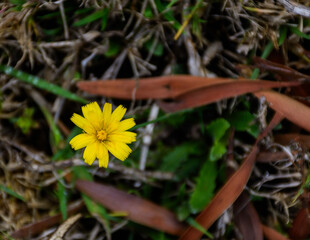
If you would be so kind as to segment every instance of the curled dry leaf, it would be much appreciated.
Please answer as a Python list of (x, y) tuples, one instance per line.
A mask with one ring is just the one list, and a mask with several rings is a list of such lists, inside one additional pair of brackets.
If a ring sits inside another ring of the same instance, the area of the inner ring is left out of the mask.
[(175, 215), (170, 211), (151, 202), (117, 189), (111, 186), (95, 183), (90, 181), (82, 180), (76, 180), (76, 188), (80, 191), (87, 195), (96, 202), (101, 204), (110, 210), (115, 211), (119, 211), (126, 212), (129, 219), (133, 221), (149, 227), (154, 228), (167, 233), (174, 235), (180, 235), (185, 228), (187, 226), (180, 222), (179, 222)]

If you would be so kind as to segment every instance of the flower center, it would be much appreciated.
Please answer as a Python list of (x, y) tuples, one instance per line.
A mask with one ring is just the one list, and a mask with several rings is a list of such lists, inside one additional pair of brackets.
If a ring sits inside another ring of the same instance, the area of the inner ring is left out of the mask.
[(104, 130), (99, 130), (101, 131), (97, 131), (97, 136), (98, 140), (103, 141), (107, 139), (107, 132)]

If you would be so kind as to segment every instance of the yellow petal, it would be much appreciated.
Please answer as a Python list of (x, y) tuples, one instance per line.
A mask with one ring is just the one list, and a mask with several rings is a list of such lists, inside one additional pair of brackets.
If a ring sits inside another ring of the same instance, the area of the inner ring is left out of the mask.
[(95, 134), (96, 130), (95, 129), (89, 121), (83, 117), (78, 114), (74, 113), (72, 117), (71, 116), (71, 121), (80, 128), (82, 129), (89, 134)]
[(104, 128), (104, 129), (108, 129), (107, 128), (110, 122), (112, 110), (112, 104), (108, 103), (105, 103), (105, 104), (102, 111), (103, 116), (104, 120), (103, 122)]
[(87, 146), (88, 145), (96, 141), (96, 139), (94, 135), (86, 134), (87, 133), (83, 133), (81, 134), (80, 134), (71, 139), (71, 141), (69, 143), (75, 151), (76, 150), (77, 150)]
[(126, 119), (120, 122), (119, 127), (118, 125), (118, 130), (120, 131), (124, 131), (129, 129), (136, 125), (134, 119), (135, 118), (128, 118), (130, 119)]
[(102, 128), (103, 120), (103, 116), (100, 108), (97, 102), (92, 102), (82, 107), (82, 111), (85, 118), (93, 125), (96, 130), (98, 130)]
[(104, 144), (98, 142), (98, 151), (97, 156), (99, 163), (99, 167), (103, 167), (107, 168), (108, 167), (109, 157), (108, 151)]
[(120, 123), (119, 121), (110, 121), (110, 122), (107, 127), (106, 130), (108, 134), (110, 134), (118, 130)]
[(111, 116), (111, 122), (117, 122), (121, 120), (125, 114), (127, 109), (125, 108), (121, 105), (119, 105), (113, 112)]
[(95, 161), (97, 152), (97, 142), (93, 142), (95, 143), (92, 143), (88, 145), (87, 146), (84, 151), (83, 158), (85, 159), (85, 163), (89, 164), (90, 165)]
[(125, 160), (132, 151), (125, 143), (119, 142), (106, 142), (103, 144), (105, 144), (107, 148), (111, 153), (112, 154), (117, 158), (123, 161)]
[(112, 142), (116, 142), (131, 143), (135, 141), (136, 141), (136, 136), (137, 134), (133, 132), (127, 132), (123, 131), (125, 132), (117, 132), (110, 134), (109, 135), (107, 140)]

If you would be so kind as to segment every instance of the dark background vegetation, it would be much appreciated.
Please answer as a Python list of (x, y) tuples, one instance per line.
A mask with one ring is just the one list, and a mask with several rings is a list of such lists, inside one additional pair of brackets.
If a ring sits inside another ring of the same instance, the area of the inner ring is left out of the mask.
[[(125, 213), (111, 211), (89, 199), (75, 187), (75, 179), (83, 179), (111, 185), (126, 192), (148, 200), (173, 212), (179, 221), (200, 228), (195, 218), (228, 180), (231, 171), (236, 170), (249, 153), (258, 136), (272, 118), (275, 111), (268, 108), (268, 102), (248, 94), (222, 100), (209, 104), (168, 114), (161, 110), (155, 100), (119, 99), (86, 93), (76, 86), (81, 81), (117, 81), (122, 78), (133, 79), (181, 74), (215, 78), (250, 79), (262, 79), (274, 81), (299, 81), (297, 72), (304, 74), (302, 81), (308, 82), (310, 55), (309, 50), (310, 11), (308, 1), (233, 1), (177, 1), (152, 0), (136, 1), (34, 1), (12, 0), (0, 2), (0, 190), (0, 239), (48, 239), (64, 220), (73, 214), (70, 209), (82, 216), (63, 239), (175, 239), (179, 237), (128, 220)], [(285, 236), (294, 239), (306, 239), (310, 230), (298, 236), (302, 230), (310, 229), (307, 209), (309, 204), (309, 163), (307, 131), (288, 120), (283, 120), (260, 144), (261, 161), (256, 163), (244, 191), (245, 196), (237, 206), (229, 207), (205, 233), (203, 239), (263, 239), (256, 231), (262, 231), (269, 240), (267, 229), (273, 229)], [(137, 142), (131, 145), (133, 152), (124, 163), (112, 158), (107, 169), (99, 169), (97, 161), (91, 166), (84, 165), (80, 151), (74, 152), (68, 144), (69, 140), (81, 131), (69, 120), (73, 113), (81, 113), (81, 106), (92, 101), (97, 101), (101, 107), (107, 101), (115, 106), (122, 104), (128, 108), (127, 116), (135, 116), (138, 125), (150, 120), (151, 112), (156, 112), (151, 118), (157, 120), (152, 129), (141, 127), (135, 130), (138, 134)], [(308, 93), (309, 87), (306, 83), (303, 87), (294, 90), (282, 88), (276, 90), (308, 105)], [(250, 201), (254, 209), (249, 215), (258, 217), (253, 228), (241, 229), (247, 219), (237, 215)], [(253, 61), (253, 56), (270, 60), (259, 70)], [(299, 232), (293, 224), (297, 216), (303, 214)], [(30, 226), (31, 231), (15, 234), (26, 226)], [(145, 135), (151, 135), (151, 145), (145, 142)], [(52, 223), (51, 217), (58, 214), (60, 218)], [(41, 220), (47, 217), (47, 225), (43, 226)], [(272, 157), (269, 153), (277, 153), (276, 161)], [(290, 72), (286, 74), (286, 66), (290, 67)]]

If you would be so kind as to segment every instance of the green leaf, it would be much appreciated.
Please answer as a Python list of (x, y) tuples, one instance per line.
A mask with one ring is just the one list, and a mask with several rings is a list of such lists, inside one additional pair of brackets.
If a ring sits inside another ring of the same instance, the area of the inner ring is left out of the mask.
[(190, 198), (190, 201), (189, 201), (191, 209), (193, 213), (196, 213), (202, 210), (209, 202), (213, 196), (214, 191), (216, 184), (217, 170), (216, 166), (216, 162), (211, 161), (207, 160), (204, 164), (201, 169), (198, 177), (196, 181), (197, 182), (193, 193)]
[(26, 1), (24, 0), (9, 0), (10, 2), (11, 3), (15, 5), (22, 5), (26, 3)]
[(177, 211), (177, 216), (180, 221), (184, 221), (185, 219), (189, 217), (190, 213), (190, 208), (187, 202), (184, 202), (177, 208), (176, 213)]
[(40, 105), (40, 109), (45, 117), (49, 125), (51, 131), (53, 143), (54, 143), (56, 147), (55, 149), (57, 149), (59, 148), (59, 144), (62, 139), (63, 139), (62, 135), (60, 131), (55, 123), (51, 114), (45, 107), (41, 106)]
[(287, 36), (287, 27), (285, 26), (281, 26), (279, 30), (280, 35), (278, 41), (278, 45), (281, 46), (284, 42)]
[[(163, 12), (164, 10), (164, 14), (163, 15), (165, 19), (169, 21), (176, 30), (178, 30), (181, 26), (181, 24), (175, 19), (173, 15), (173, 11), (169, 10), (167, 10), (168, 8), (164, 6), (164, 4), (159, 0), (155, 0), (155, 3), (159, 12)], [(168, 5), (166, 6), (170, 6), (172, 5)]]
[(107, 25), (109, 10), (108, 8), (104, 8), (103, 11), (101, 26), (101, 31), (104, 31)]
[(145, 8), (144, 15), (146, 18), (152, 18), (154, 15), (150, 6), (149, 5)]
[(90, 8), (84, 8), (78, 9), (74, 12), (74, 16), (78, 16), (78, 15), (87, 13), (95, 9), (92, 7), (88, 7)]
[(31, 128), (33, 128), (38, 124), (33, 120), (34, 108), (25, 108), (23, 111), (23, 115), (17, 118), (15, 123), (21, 130), (24, 134), (28, 134)]
[[(163, 44), (162, 44), (159, 42), (157, 42), (157, 44), (153, 52), (153, 55), (158, 56), (162, 56), (163, 54), (164, 47)], [(144, 47), (149, 51), (151, 51), (152, 45), (153, 47), (154, 39), (152, 39), (150, 40), (146, 42), (145, 41)]]
[(62, 216), (63, 220), (66, 220), (67, 218), (67, 192), (63, 184), (59, 181), (57, 183), (57, 195), (59, 202), (60, 209)]
[(52, 161), (62, 160), (64, 159), (68, 159), (74, 156), (75, 155), (75, 151), (73, 151), (73, 150), (69, 144), (70, 140), (77, 135), (83, 132), (82, 131), (80, 128), (79, 128), (75, 126), (70, 133), (66, 140), (66, 144), (64, 148), (63, 149), (59, 149), (52, 157)]
[(45, 29), (41, 28), (41, 29), (44, 34), (45, 35), (50, 36), (54, 36), (60, 33), (62, 29), (59, 27), (60, 28), (50, 29)]
[(220, 142), (222, 141), (218, 141), (214, 143), (210, 150), (209, 155), (209, 160), (211, 161), (215, 161), (221, 158), (226, 152), (226, 143)]
[[(263, 53), (262, 52), (261, 58), (266, 59), (269, 55), (273, 49), (274, 47), (272, 40), (271, 39), (265, 47)], [(251, 76), (250, 79), (257, 79), (257, 78), (259, 75), (259, 69), (257, 68), (256, 67), (253, 71)]]
[(196, 154), (201, 152), (199, 148), (199, 146), (197, 142), (187, 142), (177, 146), (163, 158), (163, 162), (160, 167), (161, 172), (162, 171), (169, 172), (173, 172), (177, 170), (183, 162), (185, 162), (190, 154)]
[(258, 125), (256, 123), (255, 125), (251, 125), (249, 129), (247, 129), (247, 132), (255, 138), (257, 138), (260, 133), (260, 130)]
[(302, 32), (296, 27), (290, 27), (290, 31), (302, 38), (304, 38), (308, 40), (310, 40), (310, 35), (306, 34)]
[(14, 68), (8, 66), (0, 65), (0, 71), (4, 72), (5, 74), (9, 75), (34, 86), (52, 93), (59, 96), (75, 101), (85, 104), (89, 102), (88, 101), (68, 91), (57, 85), (55, 85), (35, 76), (26, 73), (19, 70), (15, 70)]
[(107, 17), (107, 10), (104, 10), (107, 8), (103, 8), (105, 9), (102, 9), (91, 14), (86, 17), (79, 20), (74, 23), (73, 22), (73, 26), (77, 27), (86, 25), (87, 24), (95, 21), (99, 19)]
[(255, 119), (255, 118), (250, 112), (246, 111), (236, 111), (232, 113), (229, 119), (230, 123), (235, 129), (237, 131), (245, 131), (250, 128), (251, 124)]
[(26, 202), (24, 198), (25, 197), (23, 197), (9, 188), (1, 184), (0, 185), (0, 190), (7, 193), (12, 196), (24, 202)]
[(112, 57), (116, 56), (119, 51), (120, 51), (121, 47), (121, 45), (117, 42), (113, 41), (109, 41), (109, 49), (103, 54), (107, 57)]
[(23, 3), (24, 4), (27, 2), (24, 0), (10, 0), (10, 3), (14, 4), (15, 5), (17, 6), (9, 9), (11, 10), (14, 11), (21, 11), (23, 7)]
[(212, 136), (214, 141), (217, 141), (221, 139), (225, 134), (228, 129), (229, 129), (230, 125), (228, 121), (223, 118), (219, 118), (209, 124), (206, 128), (207, 132)]

